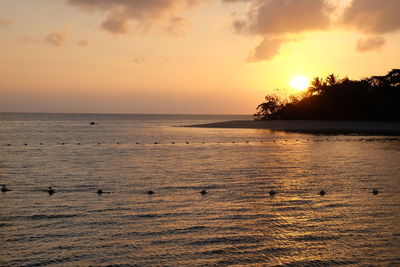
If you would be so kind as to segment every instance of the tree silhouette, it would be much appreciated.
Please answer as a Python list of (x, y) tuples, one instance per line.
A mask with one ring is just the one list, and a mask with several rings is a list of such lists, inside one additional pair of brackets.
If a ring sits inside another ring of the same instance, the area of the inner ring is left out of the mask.
[(279, 119), (302, 119), (325, 120), (400, 120), (400, 69), (394, 69), (384, 76), (374, 76), (359, 80), (351, 80), (347, 77), (339, 80), (337, 75), (331, 74), (324, 80), (318, 77), (314, 78), (308, 90), (299, 98), (294, 97), (285, 102), (275, 95), (265, 97), (266, 101), (258, 106), (256, 114), (260, 120)]

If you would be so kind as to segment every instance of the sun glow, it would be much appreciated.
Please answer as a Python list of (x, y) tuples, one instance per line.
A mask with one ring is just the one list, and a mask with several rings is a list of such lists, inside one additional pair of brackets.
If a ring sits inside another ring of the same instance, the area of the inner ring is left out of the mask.
[(309, 87), (309, 83), (310, 83), (308, 78), (304, 76), (298, 75), (296, 76), (294, 76), (290, 82), (291, 87), (299, 91), (301, 91), (307, 89)]

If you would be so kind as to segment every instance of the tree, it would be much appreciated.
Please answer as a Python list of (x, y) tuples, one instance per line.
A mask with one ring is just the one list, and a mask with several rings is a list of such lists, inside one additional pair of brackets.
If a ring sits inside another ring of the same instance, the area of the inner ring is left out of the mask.
[(257, 111), (255, 115), (256, 116), (261, 117), (261, 119), (270, 119), (274, 118), (274, 119), (278, 118), (277, 115), (278, 110), (282, 107), (283, 104), (282, 101), (278, 96), (274, 95), (267, 95), (265, 98), (265, 102), (264, 102), (257, 106)]

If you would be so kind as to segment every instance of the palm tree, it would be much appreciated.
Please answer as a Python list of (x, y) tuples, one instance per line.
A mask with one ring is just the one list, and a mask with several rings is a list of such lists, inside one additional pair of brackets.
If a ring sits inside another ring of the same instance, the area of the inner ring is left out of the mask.
[(337, 76), (332, 73), (333, 74), (328, 75), (325, 80), (327, 85), (332, 86), (338, 83), (338, 76)]
[(308, 90), (311, 94), (318, 94), (326, 84), (325, 83), (320, 77), (315, 77), (313, 81), (312, 80), (311, 85)]

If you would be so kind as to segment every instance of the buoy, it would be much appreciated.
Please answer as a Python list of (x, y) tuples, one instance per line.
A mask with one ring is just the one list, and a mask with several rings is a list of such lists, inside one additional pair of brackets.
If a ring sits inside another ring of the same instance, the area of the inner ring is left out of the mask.
[(41, 145), (42, 145), (42, 143), (38, 144)]
[(97, 192), (98, 195), (99, 193), (99, 195), (103, 194), (102, 188), (101, 190), (100, 188)]
[(81, 145), (81, 143), (76, 143), (79, 145)]
[(7, 144), (7, 146), (11, 146), (11, 144)]
[(53, 187), (48, 187), (48, 194), (50, 195), (52, 195), (56, 192), (51, 188)]
[(175, 142), (172, 142), (172, 144), (175, 144)]
[(27, 146), (26, 142), (24, 145)]
[(98, 146), (99, 145), (102, 143), (98, 142)]
[(158, 142), (154, 142), (154, 144), (158, 144)]
[(90, 125), (95, 125), (97, 123), (93, 122), (90, 122)]
[(323, 196), (327, 193), (323, 190), (322, 190), (318, 193), (322, 196)]
[(376, 195), (380, 192), (376, 189), (373, 189), (372, 193), (375, 195)]
[(269, 193), (272, 197), (273, 196), (278, 193), (274, 190), (270, 190)]
[(207, 194), (207, 191), (204, 189), (200, 191), (200, 194), (203, 195)]
[(186, 142), (186, 144), (189, 144), (189, 142)]
[(154, 191), (153, 190), (149, 190), (146, 192), (149, 196), (150, 195), (154, 194)]

